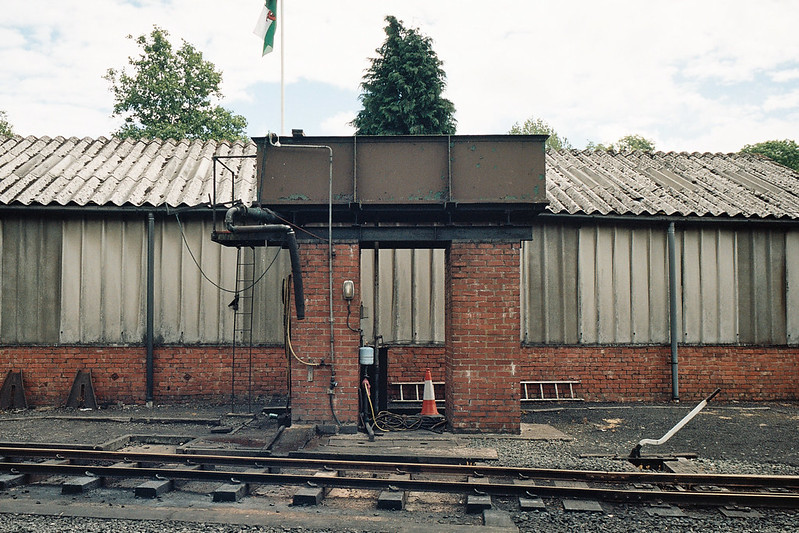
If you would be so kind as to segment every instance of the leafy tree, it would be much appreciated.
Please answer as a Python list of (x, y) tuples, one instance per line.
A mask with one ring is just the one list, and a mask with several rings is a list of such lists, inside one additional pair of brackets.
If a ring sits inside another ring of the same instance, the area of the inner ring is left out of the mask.
[(561, 138), (555, 130), (544, 120), (530, 117), (521, 125), (517, 122), (511, 128), (508, 133), (513, 135), (532, 134), (536, 134), (549, 135), (549, 137), (545, 142), (545, 148), (553, 150), (571, 149), (572, 146), (566, 137)]
[(629, 151), (644, 151), (651, 152), (655, 150), (655, 146), (654, 141), (649, 140), (640, 135), (634, 134), (628, 135), (621, 138), (613, 145), (615, 150), (620, 152)]
[(750, 153), (763, 155), (778, 163), (795, 170), (799, 172), (799, 146), (795, 141), (786, 139), (781, 141), (777, 140), (767, 141), (751, 145), (745, 145), (740, 151), (744, 153)]
[(359, 97), (363, 107), (351, 124), (356, 127), (356, 134), (363, 135), (444, 134), (453, 134), (456, 128), (453, 103), (442, 96), (446, 83), (442, 62), (432, 48), (432, 38), (421, 35), (416, 29), (407, 29), (394, 16), (387, 16), (385, 31), (387, 38), (381, 47), (376, 50), (378, 57), (371, 59), (371, 64), (360, 85), (362, 92)]
[(0, 111), (0, 136), (9, 136), (9, 137), (14, 135), (13, 129), (10, 123), (8, 122), (6, 112), (1, 110)]
[(155, 26), (149, 36), (143, 34), (134, 40), (144, 50), (138, 58), (128, 58), (133, 71), (130, 75), (124, 70), (109, 69), (104, 77), (110, 83), (115, 102), (112, 116), (124, 116), (124, 124), (114, 135), (125, 138), (167, 138), (176, 139), (191, 138), (225, 140), (234, 140), (244, 138), (246, 119), (212, 103), (211, 98), (222, 98), (219, 88), (222, 77), (211, 62), (204, 60), (201, 53), (184, 40), (181, 47), (174, 52), (168, 38), (168, 32)]
[(614, 151), (618, 152), (641, 151), (651, 152), (655, 150), (655, 142), (637, 134), (631, 134), (623, 137), (611, 145), (597, 144), (593, 142), (589, 142), (585, 149), (590, 150)]

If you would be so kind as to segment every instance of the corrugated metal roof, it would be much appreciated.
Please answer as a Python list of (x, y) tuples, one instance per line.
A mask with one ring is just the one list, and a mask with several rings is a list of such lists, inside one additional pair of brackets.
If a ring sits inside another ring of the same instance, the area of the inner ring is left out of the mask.
[(750, 218), (799, 218), (799, 173), (757, 155), (737, 153), (733, 154), (640, 152), (618, 153), (599, 151), (559, 151), (547, 153), (548, 211), (554, 213), (617, 215), (738, 216)]
[[(715, 216), (799, 219), (799, 173), (756, 155), (745, 154), (573, 151), (547, 152), (547, 172), (548, 212), (559, 214)], [(0, 137), (0, 205), (5, 205), (190, 206), (207, 203), (213, 187), (213, 156), (252, 156), (257, 152), (253, 142), (151, 140), (27, 137)], [(249, 204), (256, 196), (255, 158), (230, 158), (223, 161), (236, 175), (236, 190), (231, 192), (231, 173), (217, 164), (217, 199), (237, 198)]]
[[(0, 137), (0, 204), (104, 206), (190, 206), (208, 203), (213, 189), (213, 156), (252, 156), (257, 152), (254, 143), (241, 141), (151, 140), (70, 138)], [(255, 164), (253, 158), (229, 158), (223, 163), (236, 173), (235, 197), (249, 203), (255, 196)], [(217, 198), (231, 199), (231, 173), (218, 164)]]

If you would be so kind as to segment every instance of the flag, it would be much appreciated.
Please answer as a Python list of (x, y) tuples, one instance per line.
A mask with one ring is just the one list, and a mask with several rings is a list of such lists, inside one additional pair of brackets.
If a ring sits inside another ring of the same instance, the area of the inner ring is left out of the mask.
[(277, 0), (266, 0), (261, 12), (260, 17), (256, 26), (254, 32), (263, 42), (262, 56), (271, 52), (274, 47), (274, 38), (276, 30), (276, 14), (277, 8), (276, 6)]

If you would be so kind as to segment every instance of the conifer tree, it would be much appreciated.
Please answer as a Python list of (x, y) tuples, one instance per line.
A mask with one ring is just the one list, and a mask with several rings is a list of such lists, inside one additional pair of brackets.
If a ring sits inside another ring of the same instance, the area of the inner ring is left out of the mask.
[(432, 38), (422, 35), (415, 29), (408, 29), (392, 15), (385, 18), (388, 24), (385, 28), (387, 39), (377, 51), (379, 57), (373, 58), (361, 84), (362, 93), (359, 98), (364, 106), (352, 123), (359, 135), (454, 134), (456, 126), (453, 103), (442, 96), (446, 83), (446, 75), (442, 67), (442, 62), (432, 48)]

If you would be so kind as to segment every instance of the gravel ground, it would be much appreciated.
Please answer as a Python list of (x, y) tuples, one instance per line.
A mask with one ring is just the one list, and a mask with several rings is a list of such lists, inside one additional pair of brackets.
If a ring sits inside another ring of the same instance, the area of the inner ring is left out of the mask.
[[(523, 422), (550, 425), (571, 437), (569, 441), (547, 441), (476, 437), (471, 439), (472, 446), (496, 448), (500, 464), (520, 466), (612, 470), (630, 469), (628, 462), (608, 457), (584, 457), (599, 454), (626, 456), (641, 438), (659, 438), (692, 409), (693, 405), (593, 404), (562, 404), (523, 411)], [(643, 454), (698, 453), (696, 462), (704, 471), (715, 473), (799, 474), (799, 403), (737, 404), (713, 402), (663, 446), (644, 446)], [(240, 436), (257, 435), (267, 422), (259, 420), (243, 426), (241, 417), (226, 417), (230, 406), (204, 407), (179, 406), (148, 410), (141, 407), (116, 407), (102, 411), (82, 413), (60, 410), (35, 410), (22, 413), (0, 413), (0, 441), (105, 442), (122, 434), (153, 434), (153, 423), (109, 421), (115, 417), (140, 420), (147, 416), (197, 419), (196, 423), (170, 424), (168, 430), (158, 429), (161, 434), (208, 434), (210, 427), (202, 422), (217, 419), (222, 425), (240, 426)], [(521, 532), (626, 531), (688, 532), (698, 531), (777, 532), (799, 531), (799, 512), (779, 510), (759, 510), (760, 518), (727, 518), (717, 509), (688, 507), (683, 509), (685, 517), (661, 517), (650, 514), (651, 508), (645, 505), (622, 506), (602, 502), (603, 513), (566, 513), (558, 500), (545, 500), (548, 509), (543, 512), (520, 512), (515, 499), (499, 499), (496, 507), (509, 511)], [(23, 532), (113, 531), (143, 533), (171, 531), (214, 532), (267, 532), (334, 531), (329, 529), (275, 528), (205, 524), (34, 516), (0, 513), (0, 531)], [(70, 419), (76, 415), (108, 418), (108, 422), (81, 422)]]

